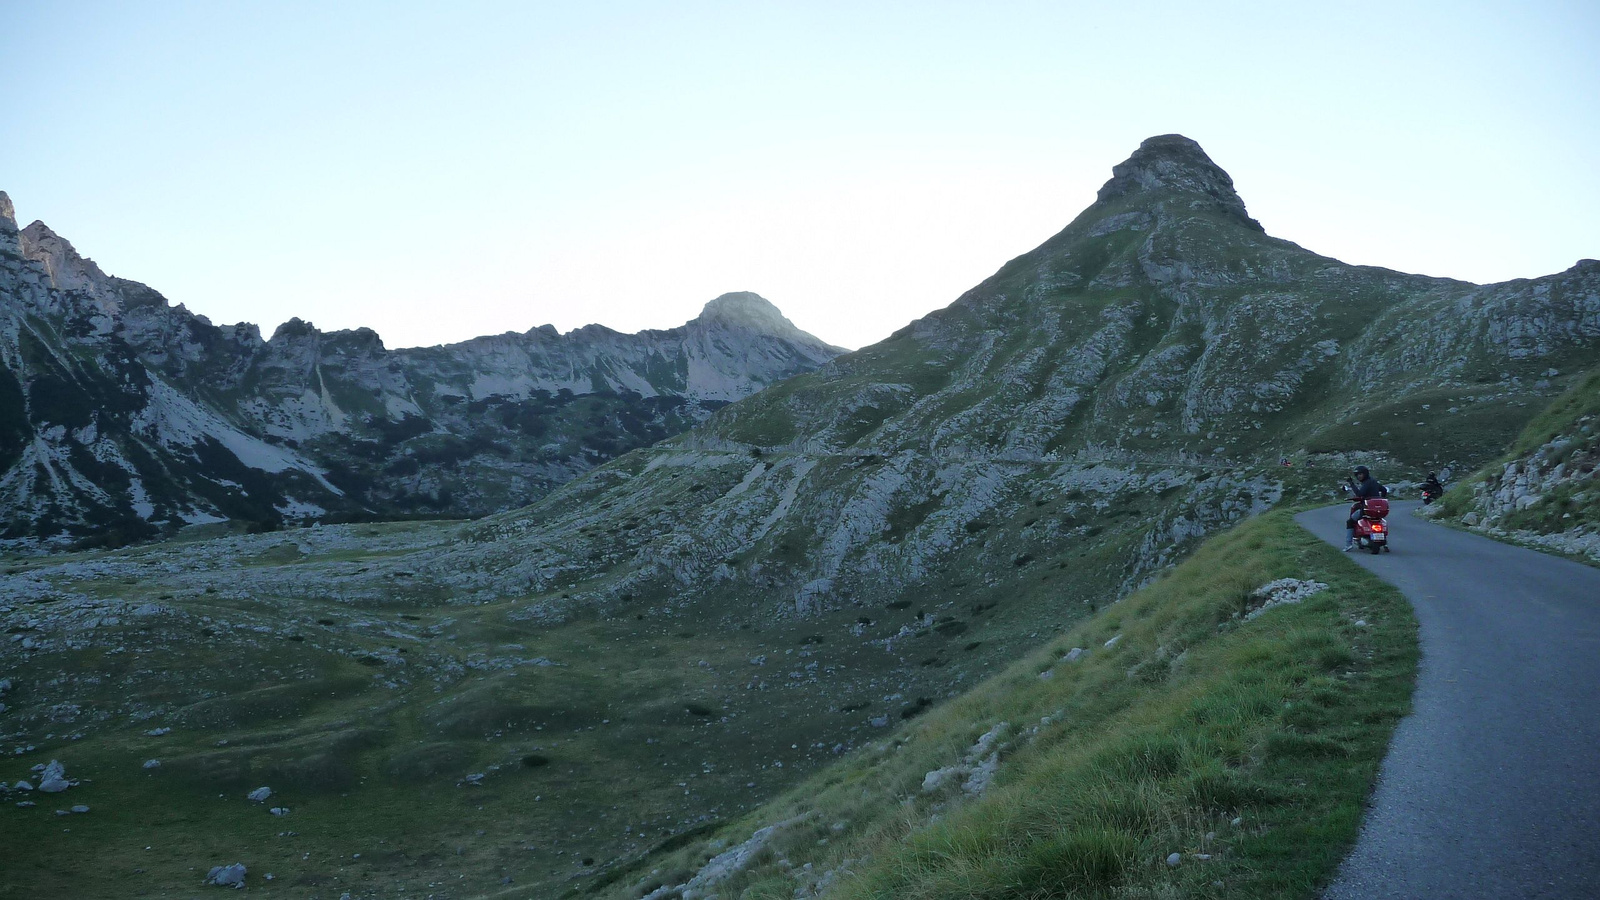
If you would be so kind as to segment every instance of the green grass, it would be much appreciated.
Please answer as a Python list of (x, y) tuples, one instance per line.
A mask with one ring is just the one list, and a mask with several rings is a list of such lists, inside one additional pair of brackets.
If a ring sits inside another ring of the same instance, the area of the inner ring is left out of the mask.
[[(1546, 542), (1541, 536), (1600, 530), (1600, 501), (1595, 474), (1600, 464), (1600, 369), (1576, 378), (1571, 388), (1534, 416), (1504, 454), (1452, 488), (1442, 497), (1440, 523), (1460, 526), (1468, 513), (1477, 513), (1492, 526), (1494, 536), (1590, 564), (1600, 564), (1600, 559), (1572, 549), (1558, 540)], [(1561, 465), (1565, 476), (1555, 482), (1545, 481), (1535, 503), (1511, 511), (1495, 510), (1483, 501), (1486, 495), (1502, 490), (1510, 465), (1517, 464), (1524, 472), (1535, 471), (1540, 481)]]
[[(755, 857), (753, 866), (716, 889), (724, 897), (779, 898), (832, 869), (839, 898), (1310, 897), (1326, 882), (1356, 835), (1362, 809), (1394, 726), (1407, 709), (1416, 665), (1415, 623), (1403, 598), (1275, 511), (1208, 542), (1189, 560), (1140, 592), (1108, 608), (979, 686), (805, 782), (774, 802), (688, 847), (643, 858), (611, 877), (610, 892), (633, 897), (696, 871), (714, 852), (748, 838), (757, 827), (799, 818)], [(921, 790), (925, 773), (956, 762), (979, 735), (1001, 721), (1011, 723), (996, 785), (978, 799), (963, 799), (960, 789)], [(1311, 578), (1331, 585), (1328, 591), (1245, 622), (1238, 615), (1253, 588), (1279, 577)], [(1073, 646), (1091, 649), (1077, 664), (1058, 661)], [(1176, 868), (1164, 861), (1173, 852), (1184, 855)]]
[[(339, 526), (357, 540), (300, 550), (305, 531), (233, 537), (241, 546), (203, 576), (186, 555), (212, 552), (205, 544), (159, 545), (8, 562), (18, 575), (67, 561), (117, 567), (115, 575), (87, 573), (61, 586), (96, 600), (160, 603), (179, 612), (100, 628), (87, 646), (5, 658), (17, 686), (7, 697), (4, 781), (22, 779), (33, 764), (59, 757), (84, 784), (33, 809), (1, 808), (0, 897), (180, 895), (215, 864), (244, 861), (253, 893), (285, 897), (374, 886), (394, 891), (450, 888), (454, 896), (492, 895), (506, 876), (523, 896), (544, 896), (604, 877), (612, 864), (740, 816), (837, 758), (834, 744), (859, 745), (886, 732), (867, 725), (877, 715), (897, 723), (924, 698), (937, 702), (1006, 663), (1017, 646), (1037, 646), (1039, 631), (1078, 619), (1116, 595), (1131, 540), (1142, 533), (1129, 517), (1094, 543), (1030, 543), (1014, 534), (1023, 521), (998, 520), (985, 533), (1005, 545), (961, 564), (996, 578), (954, 577), (902, 603), (872, 603), (793, 620), (746, 612), (748, 599), (708, 602), (686, 617), (634, 616), (660, 600), (654, 597), (534, 625), (517, 617), (527, 598), (464, 605), (424, 578), (394, 578), (396, 555), (474, 533), (481, 526), (399, 523)], [(663, 472), (653, 503), (725, 491), (707, 472)], [(270, 784), (294, 813), (281, 821), (242, 799), (246, 790)], [(865, 644), (912, 624), (925, 610), (941, 624), (900, 642), (894, 654)], [(550, 657), (556, 666), (474, 670), (472, 659)], [(88, 711), (73, 726), (56, 725), (37, 710), (67, 699)], [(825, 674), (816, 684), (793, 680), (790, 673), (813, 663)], [(459, 785), (465, 775), (498, 765), (480, 788)], [(1065, 514), (1066, 501), (1030, 507), (1030, 516)], [(382, 591), (351, 590), (370, 566)], [(56, 807), (91, 805), (88, 816), (56, 818)], [(1025, 567), (1011, 561), (1018, 546), (1038, 555)], [(228, 626), (271, 623), (272, 635)], [(404, 667), (377, 663), (407, 649)], [(143, 732), (164, 724), (174, 733), (153, 738)], [(38, 749), (11, 757), (14, 745)]]
[(1496, 448), (1505, 446), (1533, 417), (1540, 401), (1529, 402), (1526, 396), (1508, 397), (1460, 387), (1446, 387), (1411, 392), (1401, 400), (1361, 408), (1322, 426), (1303, 440), (1308, 452), (1336, 454), (1381, 449), (1388, 455), (1423, 471), (1405, 472), (1406, 476), (1419, 479), (1427, 469), (1438, 470), (1453, 463), (1475, 465)]
[(1506, 458), (1527, 455), (1558, 436), (1571, 431), (1577, 421), (1586, 416), (1600, 415), (1600, 368), (1578, 380), (1568, 391), (1553, 401), (1548, 407), (1533, 418), (1511, 446)]
[[(1587, 436), (1580, 432), (1580, 419), (1600, 417), (1600, 369), (1576, 380), (1572, 387), (1531, 418), (1506, 451), (1470, 477), (1455, 484), (1441, 500), (1445, 516), (1457, 519), (1474, 508), (1476, 492), (1482, 484), (1498, 482), (1508, 463), (1528, 457), (1563, 434), (1574, 441), (1564, 452), (1568, 456), (1587, 451), (1592, 452), (1600, 437), (1593, 427)], [(1600, 524), (1600, 504), (1572, 504), (1570, 491), (1557, 491), (1532, 512), (1519, 513), (1506, 523), (1509, 527), (1540, 531), (1559, 530), (1574, 523), (1550, 520), (1573, 510), (1592, 524)]]

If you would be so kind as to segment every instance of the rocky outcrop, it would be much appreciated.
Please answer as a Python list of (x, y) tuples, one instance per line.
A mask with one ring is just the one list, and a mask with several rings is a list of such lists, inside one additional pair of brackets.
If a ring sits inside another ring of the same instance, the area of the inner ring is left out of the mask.
[(93, 534), (116, 542), (195, 522), (240, 519), (268, 525), (338, 516), (475, 516), (527, 503), (602, 462), (690, 427), (725, 405), (777, 381), (815, 368), (843, 352), (797, 329), (772, 305), (753, 293), (728, 294), (709, 302), (701, 316), (678, 328), (625, 335), (594, 324), (563, 335), (550, 326), (431, 348), (388, 350), (370, 328), (328, 333), (293, 318), (265, 340), (254, 324), (218, 326), (136, 282), (113, 278), (39, 221), (18, 232), (7, 197), (0, 206), (0, 386), (0, 531), (10, 540)]
[(1245, 205), (1236, 192), (1231, 177), (1213, 162), (1197, 142), (1181, 135), (1169, 134), (1146, 139), (1129, 159), (1113, 168), (1113, 177), (1097, 193), (1099, 203), (1108, 203), (1117, 199), (1146, 192), (1177, 191), (1192, 196), (1202, 196), (1210, 199), (1212, 209), (1234, 218), (1259, 232), (1263, 230), (1259, 223), (1248, 215)]

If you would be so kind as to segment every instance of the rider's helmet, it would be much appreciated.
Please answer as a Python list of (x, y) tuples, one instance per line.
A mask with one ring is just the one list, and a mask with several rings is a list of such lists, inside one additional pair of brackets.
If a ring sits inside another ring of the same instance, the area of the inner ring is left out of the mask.
[(1364, 465), (1359, 465), (1353, 468), (1354, 474), (1361, 477), (1365, 477), (1370, 475), (1370, 471), (1368, 467)]

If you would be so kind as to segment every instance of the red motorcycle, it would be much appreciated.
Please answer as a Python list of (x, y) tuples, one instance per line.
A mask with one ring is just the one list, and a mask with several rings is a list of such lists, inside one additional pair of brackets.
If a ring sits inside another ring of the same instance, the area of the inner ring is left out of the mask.
[(1390, 550), (1389, 543), (1390, 530), (1386, 518), (1390, 511), (1389, 500), (1380, 498), (1355, 500), (1350, 512), (1355, 524), (1354, 535), (1358, 549), (1365, 549), (1376, 555)]

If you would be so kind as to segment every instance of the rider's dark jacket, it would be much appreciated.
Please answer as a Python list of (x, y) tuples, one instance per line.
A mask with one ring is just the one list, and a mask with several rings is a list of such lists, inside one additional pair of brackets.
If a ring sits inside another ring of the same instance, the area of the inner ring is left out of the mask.
[(1364, 500), (1383, 497), (1387, 495), (1387, 489), (1374, 478), (1369, 475), (1365, 480), (1361, 481), (1352, 480), (1352, 499)]
[(1349, 518), (1352, 523), (1362, 515), (1362, 507), (1360, 501), (1387, 496), (1387, 489), (1370, 475), (1363, 481), (1351, 480), (1352, 500), (1356, 502), (1352, 507)]

